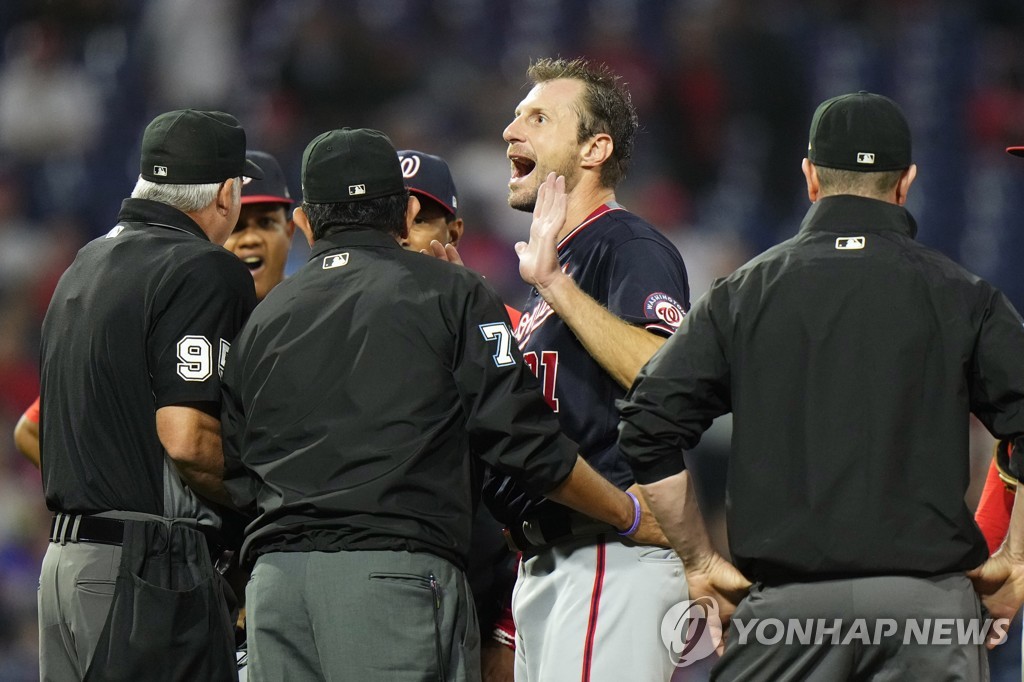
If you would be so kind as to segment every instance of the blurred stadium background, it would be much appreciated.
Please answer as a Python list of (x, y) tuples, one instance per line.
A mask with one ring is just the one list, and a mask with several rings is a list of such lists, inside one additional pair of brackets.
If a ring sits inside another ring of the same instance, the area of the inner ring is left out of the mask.
[[(912, 125), (919, 176), (909, 206), (920, 224), (920, 238), (1000, 286), (1020, 309), (1024, 306), (1024, 161), (1005, 155), (1004, 146), (1024, 143), (1024, 2), (1011, 0), (336, 0), (3, 0), (0, 10), (0, 431), (7, 434), (38, 391), (38, 330), (54, 284), (81, 244), (107, 231), (137, 175), (138, 144), (143, 126), (161, 111), (186, 107), (221, 109), (235, 114), (247, 129), (251, 146), (278, 156), (297, 194), (301, 151), (312, 136), (334, 127), (374, 127), (389, 133), (397, 148), (415, 148), (447, 157), (453, 168), (467, 225), (462, 255), (514, 305), (524, 294), (511, 244), (526, 234), (529, 218), (504, 204), (508, 169), (501, 133), (526, 90), (525, 67), (533, 56), (583, 56), (608, 63), (629, 85), (643, 125), (631, 172), (619, 192), (620, 201), (655, 224), (679, 246), (689, 269), (694, 297), (752, 255), (794, 233), (808, 205), (799, 168), (811, 114), (819, 100), (864, 88), (900, 101)], [(35, 585), (49, 517), (41, 500), (39, 474), (0, 437), (0, 682), (36, 679)], [(692, 458), (709, 508), (720, 508), (728, 424), (715, 428)], [(993, 679), (1020, 679), (1018, 633), (994, 658)], [(975, 450), (976, 487), (967, 499), (975, 504), (992, 442), (980, 429)], [(307, 250), (297, 241), (289, 270), (303, 263)], [(678, 678), (702, 679), (697, 669)]]

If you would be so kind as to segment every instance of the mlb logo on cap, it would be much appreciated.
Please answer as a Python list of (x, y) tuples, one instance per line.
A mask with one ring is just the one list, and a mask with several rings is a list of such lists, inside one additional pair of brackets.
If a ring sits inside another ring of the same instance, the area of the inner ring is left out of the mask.
[(410, 192), (420, 197), (429, 199), (441, 205), (443, 209), (453, 216), (457, 216), (458, 202), (456, 188), (448, 164), (440, 157), (413, 150), (405, 150), (397, 152), (406, 186)]
[(911, 136), (909, 126), (903, 112), (895, 102), (884, 96), (864, 91), (832, 97), (817, 107), (811, 122), (807, 159), (818, 166), (860, 172), (881, 172), (907, 169), (911, 164)]
[(407, 192), (394, 146), (385, 134), (377, 130), (344, 128), (324, 132), (309, 143), (303, 153), (301, 179), (305, 202), (320, 204), (371, 200)]
[(141, 147), (140, 174), (144, 180), (157, 183), (196, 184), (220, 183), (229, 178), (246, 177), (259, 179), (263, 177), (262, 169), (246, 158), (246, 139), (245, 132), (234, 117), (223, 112), (186, 109), (167, 112), (156, 117), (144, 130)]

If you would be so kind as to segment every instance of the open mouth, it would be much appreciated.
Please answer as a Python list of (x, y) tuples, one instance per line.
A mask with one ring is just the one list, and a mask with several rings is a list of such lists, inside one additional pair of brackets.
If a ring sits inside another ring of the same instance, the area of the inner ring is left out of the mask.
[(263, 267), (264, 262), (262, 258), (257, 256), (250, 256), (242, 259), (244, 264), (253, 272), (257, 271)]
[(510, 155), (509, 157), (511, 164), (511, 177), (512, 181), (520, 180), (530, 175), (536, 166), (536, 162), (526, 157), (515, 155)]

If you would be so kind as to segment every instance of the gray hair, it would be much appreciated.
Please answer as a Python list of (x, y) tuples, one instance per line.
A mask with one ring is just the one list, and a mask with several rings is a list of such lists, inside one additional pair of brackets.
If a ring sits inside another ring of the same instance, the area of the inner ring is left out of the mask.
[(816, 166), (821, 192), (826, 195), (849, 194), (872, 198), (883, 199), (891, 193), (902, 177), (903, 170), (872, 172), (853, 171), (820, 166)]
[[(131, 194), (131, 198), (151, 200), (166, 204), (185, 213), (191, 213), (202, 209), (210, 205), (216, 199), (220, 186), (224, 183), (188, 184), (176, 184), (154, 183), (139, 176), (137, 183)], [(234, 202), (237, 203), (240, 199), (242, 187), (242, 178), (238, 176), (233, 184)]]

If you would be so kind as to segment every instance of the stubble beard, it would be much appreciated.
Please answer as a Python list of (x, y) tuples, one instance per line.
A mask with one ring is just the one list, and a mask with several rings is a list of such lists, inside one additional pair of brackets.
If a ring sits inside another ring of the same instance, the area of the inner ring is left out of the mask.
[(552, 170), (565, 178), (566, 192), (571, 192), (578, 180), (579, 168), (573, 163), (574, 159), (568, 158), (557, 168), (542, 170), (539, 166), (534, 168), (533, 173), (540, 179), (535, 186), (528, 188), (520, 188), (518, 192), (510, 188), (508, 203), (511, 208), (525, 212), (533, 212), (535, 208), (540, 184)]
[(535, 207), (538, 193), (538, 189), (535, 187), (522, 192), (517, 193), (516, 191), (510, 190), (508, 201), (509, 206), (514, 209), (525, 212), (533, 212)]

